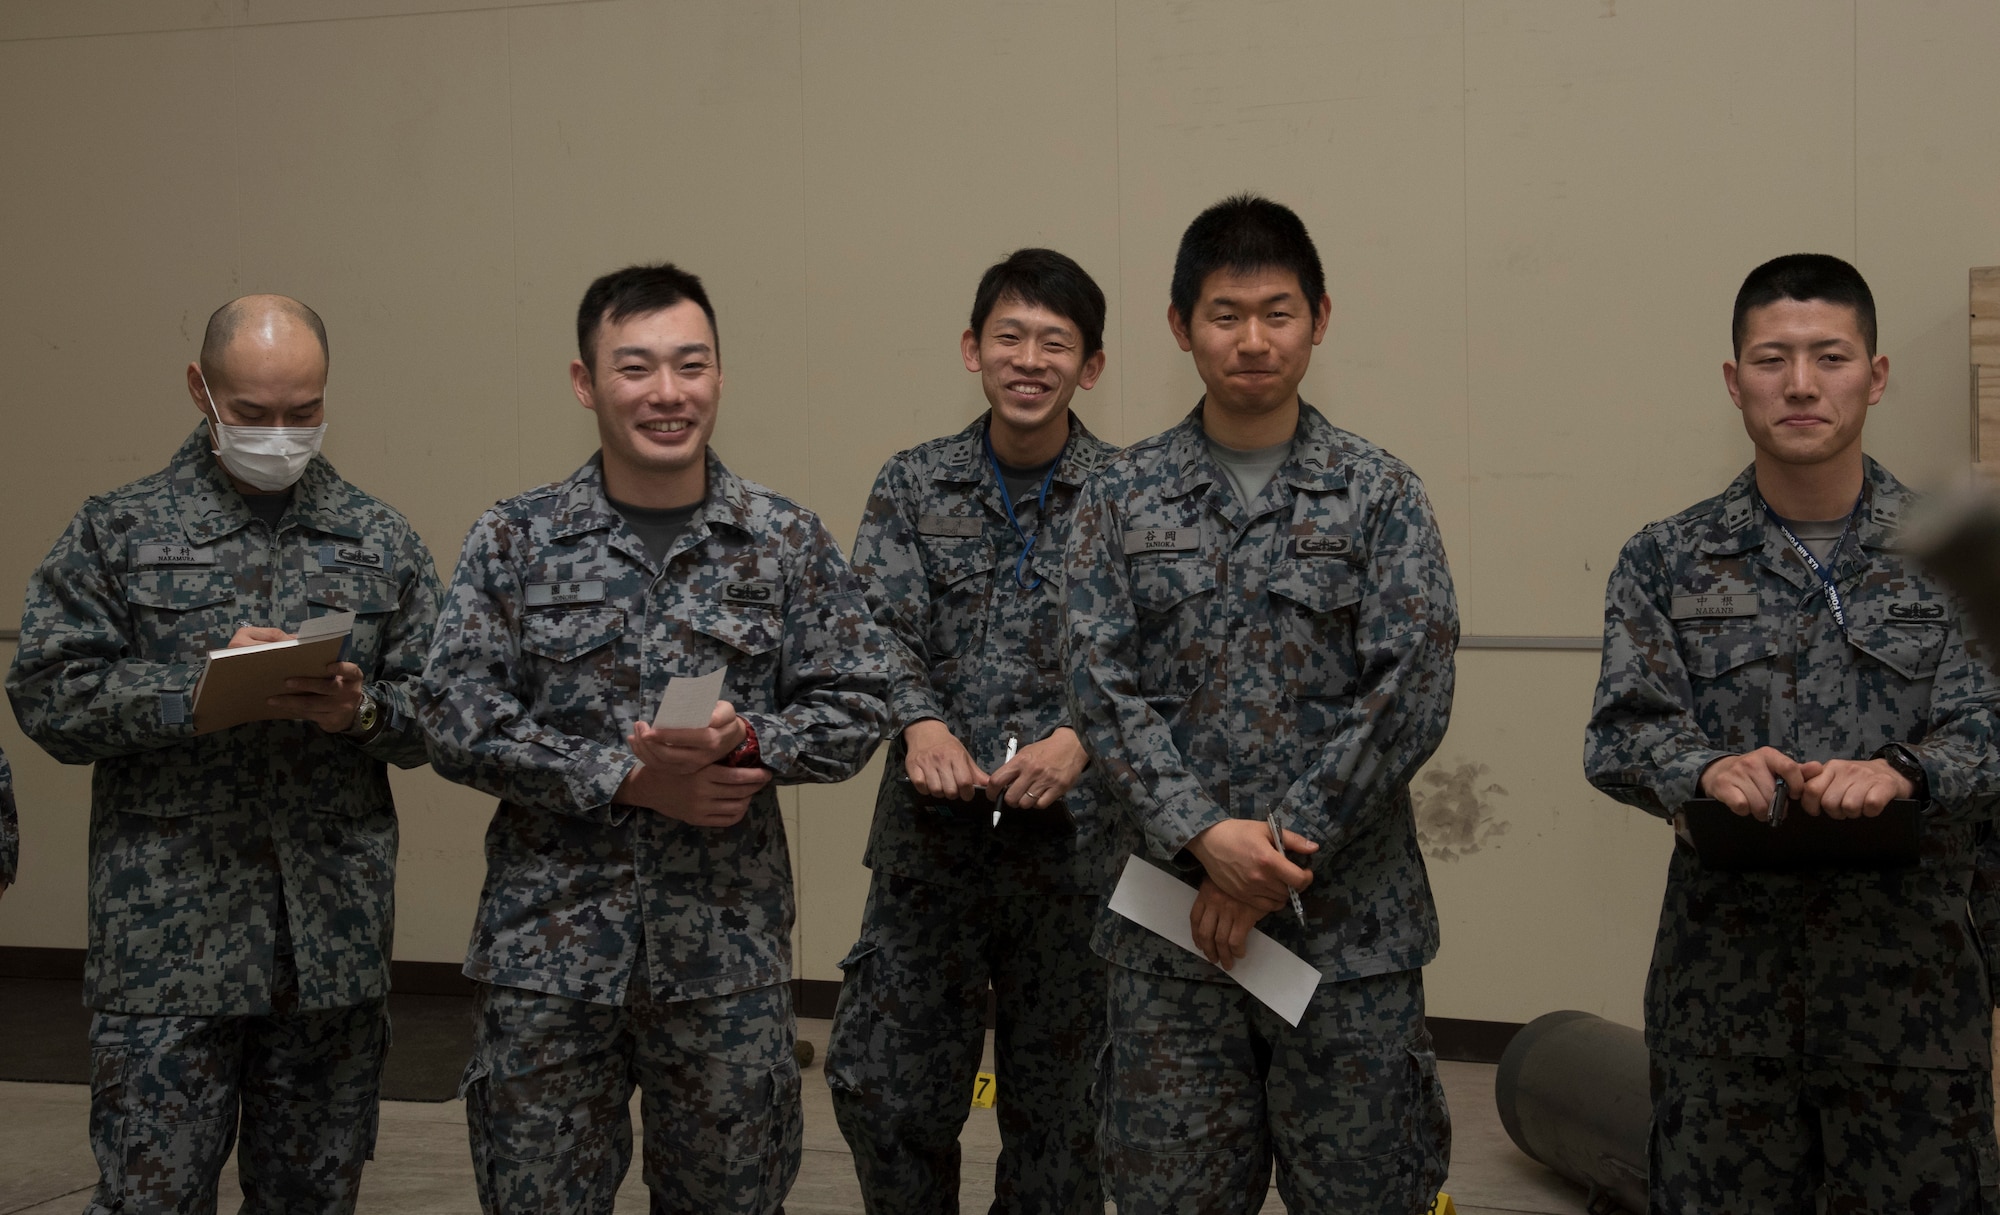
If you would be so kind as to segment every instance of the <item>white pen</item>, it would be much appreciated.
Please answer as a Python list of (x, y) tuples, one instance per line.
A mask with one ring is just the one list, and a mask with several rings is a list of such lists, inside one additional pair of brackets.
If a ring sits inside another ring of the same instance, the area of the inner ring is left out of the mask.
[[(1009, 736), (1007, 747), (1002, 766), (1012, 761), (1016, 756), (1018, 745), (1017, 737)], [(992, 826), (997, 827), (1001, 818), (1000, 804), (999, 799), (995, 799), (996, 806), (992, 816)]]

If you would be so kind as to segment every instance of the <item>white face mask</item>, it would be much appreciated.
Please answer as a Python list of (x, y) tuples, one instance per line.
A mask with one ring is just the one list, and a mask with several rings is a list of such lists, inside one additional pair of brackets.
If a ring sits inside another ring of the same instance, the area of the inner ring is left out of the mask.
[(223, 424), (211, 393), (202, 375), (202, 384), (213, 413), (210, 419), (215, 445), (212, 450), (230, 473), (239, 480), (266, 492), (277, 492), (294, 484), (321, 447), (326, 429), (325, 422), (315, 427), (285, 427), (239, 426)]

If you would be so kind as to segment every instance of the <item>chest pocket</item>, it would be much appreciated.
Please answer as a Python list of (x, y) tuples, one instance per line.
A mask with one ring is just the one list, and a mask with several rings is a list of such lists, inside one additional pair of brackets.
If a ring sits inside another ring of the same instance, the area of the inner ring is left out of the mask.
[(1209, 675), (1215, 651), (1224, 640), (1208, 626), (1218, 579), (1214, 567), (1207, 560), (1141, 556), (1129, 560), (1129, 578), (1136, 612), (1140, 654), (1138, 675), (1142, 694), (1149, 698), (1183, 698), (1190, 695)]
[(1938, 667), (1945, 641), (1946, 629), (1942, 623), (1904, 622), (1870, 613), (1868, 618), (1855, 620), (1849, 630), (1849, 641), (1857, 649), (1905, 680), (1915, 682), (1933, 679)]
[(725, 664), (728, 669), (722, 698), (731, 701), (735, 708), (770, 712), (777, 707), (772, 702), (783, 629), (782, 615), (774, 608), (718, 603), (706, 607), (691, 622), (696, 644), (684, 658), (680, 669), (669, 672), (677, 677), (706, 674)]
[(1690, 619), (1675, 621), (1678, 648), (1692, 684), (1694, 713), (1703, 734), (1714, 745), (1734, 750), (1753, 750), (1768, 734), (1772, 710), (1771, 695), (1780, 648), (1776, 624), (1761, 617)]
[(1354, 638), (1355, 606), (1362, 596), (1362, 580), (1345, 560), (1283, 560), (1271, 570), (1268, 586), (1273, 608), (1273, 639), (1280, 648), (1272, 668), (1285, 671), (1288, 693), (1298, 699), (1351, 697), (1358, 681)]
[(592, 606), (526, 611), (521, 623), (522, 685), (535, 717), (567, 733), (587, 735), (599, 730), (606, 721), (615, 721), (618, 701), (639, 688), (637, 664), (619, 662), (620, 640), (626, 631), (623, 609)]
[(120, 575), (124, 599), (132, 609), (137, 642), (147, 660), (157, 662), (185, 661), (226, 645), (236, 629), (233, 608), (238, 591), (232, 574), (212, 569), (145, 569)]
[(996, 550), (987, 538), (923, 537), (923, 551), (930, 591), (930, 615), (927, 642), (932, 662), (963, 656), (983, 640), (996, 577)]

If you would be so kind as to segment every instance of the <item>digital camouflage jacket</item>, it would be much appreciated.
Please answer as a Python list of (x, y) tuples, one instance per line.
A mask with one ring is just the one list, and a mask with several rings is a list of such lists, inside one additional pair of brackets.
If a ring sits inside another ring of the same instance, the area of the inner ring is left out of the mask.
[(606, 500), (597, 456), (571, 477), (498, 504), (473, 525), (454, 577), (425, 677), (424, 717), (434, 765), (443, 775), (501, 798), (486, 837), (487, 873), (465, 971), (476, 980), (600, 1003), (621, 1004), (641, 947), (655, 998), (697, 999), (790, 980), (794, 905), (790, 861), (774, 787), (760, 791), (743, 821), (724, 829), (699, 828), (613, 799), (636, 760), (624, 740), (636, 721), (651, 721), (671, 678), (698, 676), (729, 666), (722, 696), (753, 726), (776, 783), (834, 782), (855, 774), (870, 756), (886, 723), (886, 644), (868, 617), (862, 586), (815, 515), (769, 490), (736, 477), (710, 452), (706, 502), (658, 563)]
[(1093, 771), (1088, 767), (1064, 803), (1074, 831), (1051, 813), (1009, 811), (995, 830), (989, 802), (924, 804), (905, 773), (902, 727), (929, 717), (943, 722), (988, 773), (1002, 764), (1009, 736), (1027, 746), (1070, 724), (1062, 664), (1064, 549), (1079, 488), (1116, 448), (1092, 436), (1072, 413), (1070, 438), (1055, 467), (1043, 516), (1028, 501), (1014, 506), (1036, 541), (1020, 566), (1025, 542), (1009, 521), (1001, 485), (984, 450), (985, 416), (955, 434), (901, 452), (884, 465), (872, 490), (854, 545), (854, 569), (870, 582), (874, 618), (895, 640), (890, 708), (897, 733), (883, 775), (865, 859), (871, 869), (949, 885), (973, 881), (991, 893), (1098, 892), (1106, 879), (1103, 848), (1089, 845), (1102, 820)]
[[(1180, 425), (1114, 456), (1084, 490), (1068, 549), (1069, 676), (1074, 715), (1124, 819), (1119, 859), (1135, 848), (1199, 881), (1188, 840), (1228, 817), (1263, 819), (1280, 810), (1287, 826), (1322, 846), (1308, 861), (1316, 879), (1303, 894), (1305, 928), (1288, 911), (1263, 917), (1259, 928), (1336, 980), (1419, 967), (1437, 952), (1438, 923), (1414, 825), (1408, 782), (1445, 733), (1453, 688), (1458, 615), (1442, 544), (1422, 484), (1406, 465), (1303, 404), (1292, 453), (1260, 497), (1246, 509), (1208, 453), (1198, 406)], [(1107, 910), (1094, 940), (1099, 952), (1121, 965), (1162, 974), (1221, 981), (1223, 971)]]
[[(309, 463), (275, 534), (250, 512), (213, 457), (205, 424), (188, 437), (166, 470), (86, 502), (29, 581), (18, 651), (6, 684), (24, 731), (61, 763), (94, 763), (89, 841), (89, 932), (84, 999), (99, 1010), (169, 1015), (249, 1015), (270, 1011), (274, 955), (287, 943), (295, 955), (302, 1010), (350, 1005), (387, 994), (398, 830), (385, 768), (425, 762), (412, 698), (441, 594), (430, 556), (401, 514), (342, 480), (323, 457)], [(347, 659), (359, 665), (386, 724), (365, 744), (302, 721), (255, 722), (196, 737), (189, 704), (208, 650), (225, 647), (240, 624), (294, 628), (307, 618), (336, 611), (357, 613)]]
[(1717, 758), (1769, 745), (1798, 760), (1864, 759), (1889, 742), (1905, 743), (1923, 762), (1932, 801), (1925, 818), (1921, 865), (1899, 871), (1732, 874), (1706, 870), (1684, 844), (1674, 848), (1645, 1001), (1647, 1039), (1656, 1049), (1701, 1055), (1808, 1056), (1926, 1067), (1988, 1067), (1988, 984), (1967, 906), (1976, 842), (2000, 795), (1994, 718), (2000, 686), (1967, 652), (1958, 609), (1939, 582), (1900, 556), (1894, 545), (1912, 495), (1871, 459), (1851, 530), (1826, 563), (1844, 600), (1847, 630), (1838, 627), (1818, 581), (1767, 517), (1748, 469), (1724, 493), (1643, 530), (1626, 544), (1608, 584), (1604, 654), (1583, 760), (1590, 781), (1615, 799), (1668, 818), (1697, 796), (1700, 773)]

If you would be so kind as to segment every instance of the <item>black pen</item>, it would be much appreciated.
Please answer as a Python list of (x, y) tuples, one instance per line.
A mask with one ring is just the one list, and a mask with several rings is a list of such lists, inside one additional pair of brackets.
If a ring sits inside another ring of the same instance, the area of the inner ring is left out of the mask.
[(1768, 818), (1769, 825), (1774, 829), (1778, 827), (1785, 816), (1788, 800), (1788, 792), (1786, 783), (1783, 778), (1776, 778), (1773, 797), (1769, 807)]

